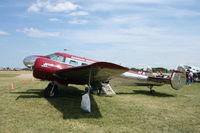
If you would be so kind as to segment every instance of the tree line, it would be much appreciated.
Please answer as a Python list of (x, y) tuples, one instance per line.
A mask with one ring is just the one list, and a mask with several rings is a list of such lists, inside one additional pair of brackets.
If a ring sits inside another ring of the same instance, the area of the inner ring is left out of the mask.
[[(152, 70), (154, 73), (159, 72), (168, 73), (172, 71), (173, 70), (166, 69), (168, 68), (158, 67), (154, 67), (156, 68), (152, 68)], [(129, 69), (132, 69), (130, 70), (137, 72), (145, 70), (144, 68), (135, 68), (133, 67)]]

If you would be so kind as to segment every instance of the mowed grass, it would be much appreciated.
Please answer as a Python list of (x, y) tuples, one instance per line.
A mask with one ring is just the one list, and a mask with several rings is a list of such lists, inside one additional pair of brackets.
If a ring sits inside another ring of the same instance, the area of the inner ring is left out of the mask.
[[(186, 86), (182, 89), (177, 91), (172, 89), (169, 85), (167, 85), (160, 87), (155, 87), (156, 93), (151, 95), (146, 87), (122, 86), (112, 86), (117, 93), (117, 95), (113, 97), (97, 96), (91, 95), (92, 105), (92, 113), (85, 113), (80, 108), (81, 98), (81, 94), (83, 91), (85, 86), (71, 85), (69, 87), (60, 89), (59, 97), (54, 99), (47, 99), (43, 97), (43, 91), (49, 82), (34, 80), (27, 80), (27, 84), (23, 84), (23, 80), (12, 77), (4, 78), (0, 77), (0, 133), (59, 133), (74, 132), (97, 133), (110, 132), (153, 133), (196, 133), (200, 132), (200, 83), (195, 83), (190, 86)], [(9, 89), (10, 82), (14, 82), (15, 89)]]
[(4, 71), (0, 71), (0, 78), (3, 77), (15, 77), (19, 75), (20, 74), (16, 72), (6, 71), (8, 72)]

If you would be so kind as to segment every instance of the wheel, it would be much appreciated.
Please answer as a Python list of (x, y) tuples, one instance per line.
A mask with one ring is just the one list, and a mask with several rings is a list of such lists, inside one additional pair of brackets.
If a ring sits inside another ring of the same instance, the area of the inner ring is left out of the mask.
[(150, 90), (150, 94), (154, 94), (155, 92), (155, 90)]
[(94, 89), (92, 89), (91, 88), (90, 93), (94, 95), (98, 95), (98, 90)]
[(54, 98), (58, 96), (58, 86), (53, 83), (49, 83), (47, 87), (44, 91), (44, 97), (47, 98), (53, 98), (54, 96)]
[(101, 95), (102, 86), (100, 82), (93, 82), (91, 85), (92, 89), (91, 90), (91, 94), (97, 95)]

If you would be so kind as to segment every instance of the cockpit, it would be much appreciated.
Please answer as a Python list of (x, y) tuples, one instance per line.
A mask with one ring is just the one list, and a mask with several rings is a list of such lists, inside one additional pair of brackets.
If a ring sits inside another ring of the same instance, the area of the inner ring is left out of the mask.
[(65, 63), (65, 59), (67, 58), (64, 57), (59, 55), (51, 54), (52, 55), (47, 55), (47, 57), (48, 57), (52, 60), (57, 61), (55, 62)]

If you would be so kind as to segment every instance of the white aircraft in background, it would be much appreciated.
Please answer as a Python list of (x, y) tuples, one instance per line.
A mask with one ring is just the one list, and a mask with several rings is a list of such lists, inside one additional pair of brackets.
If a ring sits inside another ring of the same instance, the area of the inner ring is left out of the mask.
[(184, 67), (186, 71), (191, 71), (193, 73), (193, 77), (195, 81), (199, 80), (200, 78), (200, 67), (191, 66), (187, 65), (182, 66)]

